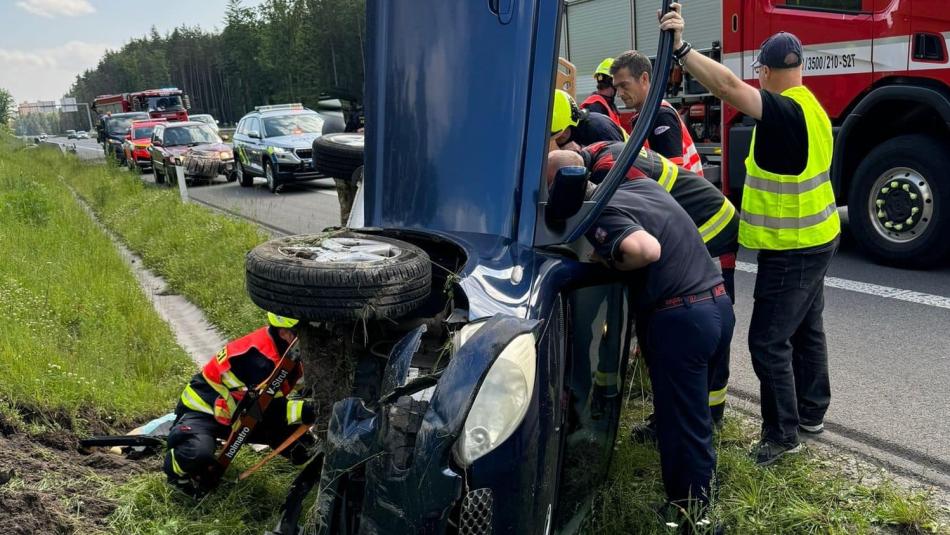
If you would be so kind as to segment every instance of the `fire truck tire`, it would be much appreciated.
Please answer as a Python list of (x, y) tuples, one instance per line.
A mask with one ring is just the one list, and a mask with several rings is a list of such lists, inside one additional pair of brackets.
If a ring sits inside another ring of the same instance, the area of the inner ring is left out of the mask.
[(888, 140), (872, 149), (856, 170), (848, 201), (850, 227), (855, 239), (861, 248), (879, 262), (906, 268), (928, 268), (938, 264), (950, 254), (950, 185), (950, 146), (928, 135), (905, 135)]
[[(428, 299), (431, 285), (431, 263), (427, 254), (417, 246), (387, 237), (355, 233), (350, 231), (335, 231), (319, 235), (299, 235), (273, 239), (254, 248), (246, 255), (246, 285), (251, 300), (261, 308), (284, 316), (315, 321), (354, 321), (400, 317), (415, 309)], [(353, 249), (358, 245), (378, 249), (359, 253)], [(325, 256), (315, 256), (318, 251)], [(326, 258), (331, 253), (335, 258)]]
[(336, 133), (324, 135), (315, 139), (312, 146), (314, 166), (316, 170), (329, 177), (345, 180), (350, 180), (356, 170), (363, 165), (364, 137), (362, 133)]

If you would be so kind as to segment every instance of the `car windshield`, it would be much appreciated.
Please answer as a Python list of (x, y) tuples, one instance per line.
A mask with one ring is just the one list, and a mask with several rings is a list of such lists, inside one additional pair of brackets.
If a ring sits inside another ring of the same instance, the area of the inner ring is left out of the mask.
[(148, 104), (149, 110), (161, 111), (178, 110), (183, 110), (184, 108), (181, 97), (179, 96), (163, 96), (159, 97), (148, 97)]
[(111, 118), (107, 120), (107, 128), (110, 134), (117, 135), (124, 135), (130, 127), (133, 120), (141, 118), (139, 117), (119, 117), (117, 118)]
[(163, 141), (166, 146), (194, 145), (206, 143), (221, 143), (221, 139), (206, 125), (189, 125), (165, 129)]
[(138, 127), (134, 129), (132, 136), (133, 139), (151, 138), (154, 130), (154, 125), (150, 126)]
[(263, 118), (265, 137), (271, 137), (315, 133), (320, 133), (324, 122), (317, 114), (311, 113), (306, 114), (294, 114), (272, 117)]

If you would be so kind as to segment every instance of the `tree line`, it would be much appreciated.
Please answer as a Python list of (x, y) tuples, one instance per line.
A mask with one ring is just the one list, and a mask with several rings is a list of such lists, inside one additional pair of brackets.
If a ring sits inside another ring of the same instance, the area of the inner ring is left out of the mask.
[(92, 102), (97, 95), (131, 92), (152, 88), (178, 87), (190, 95), (192, 112), (212, 114), (223, 123), (233, 123), (256, 105), (297, 102), (313, 107), (320, 95), (327, 92), (343, 92), (357, 96), (362, 95), (365, 39), (365, 0), (268, 0), (256, 7), (246, 7), (238, 0), (228, 0), (221, 32), (209, 32), (196, 27), (181, 26), (162, 36), (154, 27), (148, 35), (133, 39), (119, 50), (107, 52), (96, 67), (79, 75), (68, 93), (80, 102)]

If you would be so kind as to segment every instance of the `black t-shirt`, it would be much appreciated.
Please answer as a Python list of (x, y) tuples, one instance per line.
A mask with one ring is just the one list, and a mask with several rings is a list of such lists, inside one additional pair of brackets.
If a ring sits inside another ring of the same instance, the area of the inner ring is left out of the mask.
[[(678, 168), (678, 174), (670, 192), (675, 201), (686, 211), (697, 229), (717, 214), (723, 206), (726, 197), (714, 185), (704, 178), (683, 168)], [(591, 145), (582, 149), (581, 155), (590, 173), (590, 181), (596, 184), (600, 184), (619, 156), (625, 144), (616, 142), (605, 142)], [(663, 164), (655, 151), (643, 149), (626, 175), (628, 179), (648, 178), (656, 181), (660, 179), (663, 169)], [(709, 254), (713, 257), (738, 250), (738, 236), (739, 218), (737, 212), (726, 227), (706, 243)]]
[(620, 127), (613, 122), (605, 115), (587, 110), (585, 109), (587, 117), (581, 119), (577, 126), (571, 127), (571, 132), (570, 141), (574, 141), (581, 146), (586, 146), (601, 141), (624, 141), (624, 134)]
[(627, 236), (638, 230), (645, 230), (658, 240), (662, 249), (660, 259), (642, 269), (642, 287), (636, 296), (639, 308), (650, 308), (667, 298), (694, 294), (710, 289), (723, 281), (690, 217), (659, 184), (651, 180), (633, 180), (622, 183), (601, 215), (588, 232), (587, 237), (600, 256), (612, 262), (620, 259), (619, 245)]
[[(647, 139), (648, 144), (651, 149), (668, 158), (682, 158), (682, 132), (678, 113), (673, 109), (666, 106), (660, 106), (655, 120)], [(635, 127), (639, 115), (632, 120)]]
[(797, 175), (803, 172), (807, 164), (808, 153), (807, 130), (804, 113), (800, 105), (789, 97), (764, 90), (760, 90), (763, 108), (761, 120), (756, 121), (755, 162), (764, 170), (783, 175)]

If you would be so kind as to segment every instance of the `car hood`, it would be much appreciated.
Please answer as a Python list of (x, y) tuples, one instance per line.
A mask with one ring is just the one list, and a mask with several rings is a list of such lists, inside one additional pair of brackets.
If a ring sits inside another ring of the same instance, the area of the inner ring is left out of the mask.
[(150, 145), (151, 143), (151, 139), (149, 138), (140, 138), (131, 140), (132, 144), (143, 145)]
[(175, 155), (191, 154), (196, 155), (208, 155), (220, 152), (231, 152), (232, 148), (226, 144), (218, 143), (214, 143), (210, 144), (202, 144), (191, 147), (187, 146), (178, 146), (164, 147), (165, 151)]
[[(487, 2), (446, 2), (442, 0), (416, 0), (412, 2), (367, 1), (368, 41), (366, 72), (378, 73), (366, 87), (366, 171), (365, 210), (367, 226), (414, 228), (487, 234), (532, 244), (543, 161), (546, 155), (550, 109), (555, 71), (558, 19), (561, 2), (538, 0), (504, 3), (500, 13), (493, 12)], [(427, 31), (419, 32), (420, 16), (425, 17)]]
[(302, 134), (282, 136), (269, 137), (265, 140), (267, 145), (289, 149), (307, 148), (311, 148), (314, 140), (322, 135), (318, 133), (311, 133), (307, 134)]

